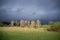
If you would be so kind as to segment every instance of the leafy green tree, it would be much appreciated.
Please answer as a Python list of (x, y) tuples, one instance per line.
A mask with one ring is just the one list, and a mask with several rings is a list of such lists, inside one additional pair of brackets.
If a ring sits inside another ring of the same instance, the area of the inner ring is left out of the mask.
[(59, 30), (60, 30), (60, 22), (57, 22), (53, 24), (54, 29)]
[(48, 29), (48, 30), (53, 31), (60, 31), (60, 22), (56, 22), (52, 24), (51, 25)]

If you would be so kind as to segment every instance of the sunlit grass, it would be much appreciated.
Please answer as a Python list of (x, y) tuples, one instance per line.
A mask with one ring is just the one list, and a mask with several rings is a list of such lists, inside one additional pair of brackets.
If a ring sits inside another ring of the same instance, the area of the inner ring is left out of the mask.
[(37, 31), (48, 31), (44, 28), (32, 28), (24, 27), (26, 28), (18, 27), (0, 27), (1, 30), (12, 31), (21, 31), (28, 32), (32, 31), (30, 32)]
[(58, 32), (49, 32), (44, 28), (40, 28), (36, 29), (34, 28), (30, 28), (24, 27), (26, 28), (16, 27), (0, 27), (0, 40), (60, 40), (60, 33)]

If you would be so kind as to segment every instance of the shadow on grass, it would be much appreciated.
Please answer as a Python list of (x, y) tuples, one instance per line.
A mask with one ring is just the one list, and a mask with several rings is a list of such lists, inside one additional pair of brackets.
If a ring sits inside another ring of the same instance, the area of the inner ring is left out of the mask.
[(0, 31), (0, 40), (9, 40), (9, 38), (8, 33), (4, 31)]

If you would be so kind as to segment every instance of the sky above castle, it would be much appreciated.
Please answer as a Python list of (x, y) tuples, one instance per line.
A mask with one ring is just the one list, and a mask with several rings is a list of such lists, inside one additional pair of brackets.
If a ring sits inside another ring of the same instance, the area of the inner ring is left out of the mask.
[(60, 21), (60, 0), (0, 0), (0, 20), (8, 21), (13, 20), (19, 20), (23, 19), (30, 20), (34, 20), (38, 19), (43, 20), (55, 20)]

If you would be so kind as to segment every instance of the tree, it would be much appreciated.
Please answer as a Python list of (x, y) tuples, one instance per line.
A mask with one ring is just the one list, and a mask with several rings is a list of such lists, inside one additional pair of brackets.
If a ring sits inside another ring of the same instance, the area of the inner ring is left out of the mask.
[(48, 29), (48, 30), (53, 31), (60, 31), (60, 22), (56, 22), (52, 24)]
[(53, 28), (57, 30), (58, 32), (60, 29), (60, 22), (57, 22), (53, 24)]

